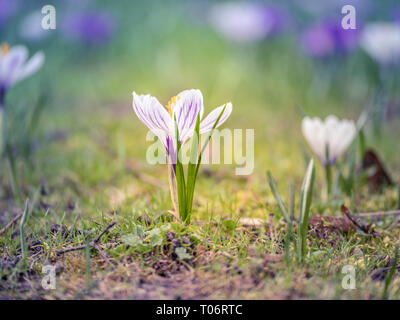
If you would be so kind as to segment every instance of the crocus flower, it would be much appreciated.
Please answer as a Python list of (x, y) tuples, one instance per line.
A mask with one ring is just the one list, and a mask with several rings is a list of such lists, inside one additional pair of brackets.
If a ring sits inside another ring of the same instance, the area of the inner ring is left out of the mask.
[(22, 80), (37, 71), (43, 63), (44, 59), (44, 54), (40, 52), (36, 53), (27, 63), (28, 52), (25, 46), (15, 46), (11, 48), (6, 44), (2, 44), (0, 50), (0, 154), (2, 153), (3, 145), (3, 139), (2, 134), (3, 130), (2, 126), (3, 122), (3, 113), (6, 91), (9, 88), (17, 82)]
[(400, 8), (398, 8), (395, 12), (393, 16), (394, 16), (394, 21), (398, 24), (400, 25)]
[(38, 52), (27, 61), (28, 55), (28, 51), (26, 47), (21, 45), (10, 47), (6, 44), (1, 44), (0, 61), (0, 109), (2, 109), (6, 92), (10, 87), (34, 73), (41, 67), (44, 61), (44, 55), (42, 52)]
[(239, 43), (251, 43), (261, 40), (271, 33), (279, 31), (285, 27), (288, 21), (288, 15), (279, 7), (267, 6), (269, 5), (253, 2), (227, 2), (225, 3), (217, 4), (213, 6), (210, 12), (210, 21), (217, 31), (230, 40)]
[(340, 20), (339, 14), (344, 5), (352, 5), (356, 9), (357, 21), (360, 19), (364, 19), (376, 6), (372, 0), (331, 0), (327, 1), (313, 0), (292, 0), (293, 3), (298, 10), (305, 11), (307, 15), (311, 15), (316, 18), (327, 17), (335, 18)]
[(0, 0), (0, 25), (13, 15), (17, 10), (19, 5), (19, 1), (17, 0)]
[(400, 25), (396, 23), (371, 23), (366, 26), (362, 34), (361, 43), (362, 48), (371, 56), (374, 60), (383, 65), (387, 65), (400, 62)]
[(343, 29), (339, 22), (333, 21), (326, 21), (308, 28), (301, 37), (301, 44), (305, 52), (312, 57), (324, 57), (336, 54), (344, 54), (354, 49), (358, 45), (359, 37), (359, 33), (358, 29)]
[[(204, 110), (202, 92), (199, 90), (192, 89), (183, 91), (171, 99), (165, 108), (155, 97), (148, 95), (138, 95), (133, 91), (133, 109), (141, 121), (158, 137), (165, 147), (170, 160), (174, 164), (176, 160), (175, 131), (175, 117), (179, 133), (180, 143), (182, 145), (193, 136), (197, 117), (199, 113), (201, 120)], [(224, 114), (222, 114), (216, 127), (220, 126), (229, 116), (232, 110), (232, 104), (228, 103), (216, 108), (200, 123), (200, 134), (211, 131), (220, 114), (225, 106)]]
[(111, 16), (105, 13), (96, 11), (91, 11), (89, 12), (81, 12), (71, 13), (66, 16), (62, 25), (62, 31), (69, 39), (91, 45), (102, 44), (109, 41), (115, 28), (115, 21)]
[(19, 26), (18, 31), (20, 37), (27, 41), (34, 42), (38, 42), (53, 34), (48, 30), (43, 29), (41, 24), (43, 17), (43, 15), (40, 10), (35, 10), (23, 18)]
[[(333, 165), (340, 156), (345, 152), (352, 142), (356, 134), (356, 126), (354, 122), (350, 120), (339, 120), (335, 115), (329, 115), (324, 121), (319, 118), (313, 118), (305, 117), (302, 121), (302, 132), (310, 147), (324, 165)], [(326, 148), (328, 148), (329, 159), (326, 159)]]
[[(177, 145), (176, 131), (178, 134), (180, 146), (182, 145), (196, 133), (202, 134), (208, 132), (222, 124), (229, 116), (232, 110), (231, 102), (216, 108), (205, 118), (199, 123), (199, 127), (196, 126), (197, 120), (202, 118), (204, 110), (203, 103), (203, 98), (200, 90), (196, 90), (192, 89), (183, 91), (171, 99), (165, 109), (156, 98), (149, 95), (138, 95), (133, 91), (133, 109), (139, 118), (160, 140), (166, 148), (168, 158), (169, 178), (171, 197), (174, 207), (176, 217), (186, 222), (190, 222), (190, 218), (195, 184), (199, 166), (201, 161), (201, 152), (197, 159), (196, 169), (188, 165), (187, 181), (185, 183), (182, 164), (177, 157), (179, 152), (179, 145)], [(197, 146), (194, 146), (194, 151), (197, 151)]]

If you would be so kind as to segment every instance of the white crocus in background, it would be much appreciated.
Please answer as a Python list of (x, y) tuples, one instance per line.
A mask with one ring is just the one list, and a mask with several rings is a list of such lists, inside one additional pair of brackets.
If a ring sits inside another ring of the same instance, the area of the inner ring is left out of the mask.
[(357, 131), (355, 123), (351, 120), (339, 120), (335, 115), (330, 115), (325, 120), (315, 117), (316, 118), (305, 117), (302, 121), (302, 131), (304, 136), (313, 152), (317, 155), (321, 162), (325, 167), (326, 171), (327, 185), (328, 196), (330, 194), (331, 182), (331, 166), (334, 165), (339, 157), (344, 154), (354, 139)]
[[(379, 72), (379, 79), (380, 83), (376, 90), (376, 95), (382, 96), (383, 100), (375, 105), (375, 109), (372, 115), (374, 134), (378, 136), (381, 134), (382, 122), (385, 114), (388, 109), (390, 103), (392, 91), (396, 90), (395, 85), (396, 82), (395, 75), (398, 71), (400, 64), (400, 27), (399, 23), (377, 22), (366, 25), (363, 31), (361, 39), (361, 46), (368, 55), (377, 63)], [(397, 72), (393, 70), (397, 68)]]
[(369, 55), (380, 64), (386, 65), (400, 62), (400, 26), (396, 23), (385, 23), (373, 23), (366, 25), (363, 31), (361, 39), (361, 46), (367, 53)]
[[(197, 135), (209, 132), (223, 123), (229, 116), (232, 110), (232, 104), (228, 103), (214, 109), (205, 119), (200, 122), (202, 118), (204, 110), (202, 93), (198, 90), (193, 89), (186, 90), (173, 97), (165, 107), (154, 97), (150, 95), (138, 95), (133, 91), (133, 108), (136, 114), (139, 118), (160, 140), (166, 149), (170, 171), (169, 176), (170, 181), (171, 195), (175, 210), (183, 221), (189, 222), (195, 182), (201, 160), (201, 153), (194, 168), (190, 163), (188, 166), (188, 182), (184, 184), (184, 176), (179, 156), (180, 147), (195, 134)], [(175, 136), (177, 132), (179, 139)], [(195, 140), (199, 141), (198, 136)], [(185, 189), (183, 193), (181, 188)], [(179, 205), (176, 202), (178, 199)]]
[(17, 83), (35, 72), (43, 65), (44, 59), (44, 54), (41, 52), (36, 53), (31, 59), (27, 60), (28, 56), (28, 51), (26, 47), (21, 45), (10, 47), (6, 44), (2, 44), (0, 50), (0, 150), (2, 150), (1, 146), (3, 142), (2, 134), (3, 130), (2, 124), (4, 120), (3, 118), (5, 98), (8, 89)]

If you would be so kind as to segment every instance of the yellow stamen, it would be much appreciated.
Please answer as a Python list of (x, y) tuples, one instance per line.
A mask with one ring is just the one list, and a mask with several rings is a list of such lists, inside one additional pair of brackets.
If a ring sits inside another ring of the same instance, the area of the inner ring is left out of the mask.
[(166, 106), (166, 108), (171, 117), (172, 117), (173, 109), (173, 108), (176, 104), (177, 101), (180, 100), (180, 96), (173, 96), (170, 100)]
[(7, 55), (8, 51), (9, 53), (10, 47), (7, 43), (2, 43), (1, 46), (1, 53), (3, 56)]

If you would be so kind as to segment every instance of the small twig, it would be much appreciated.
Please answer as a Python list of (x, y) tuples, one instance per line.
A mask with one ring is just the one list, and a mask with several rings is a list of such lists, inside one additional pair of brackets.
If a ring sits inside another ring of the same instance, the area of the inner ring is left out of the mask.
[(19, 214), (10, 221), (4, 228), (0, 230), (0, 236), (13, 226), (22, 216), (22, 213)]
[(98, 252), (107, 263), (114, 269), (115, 267), (110, 261), (107, 256), (97, 243), (91, 243), (91, 246), (97, 250)]
[(86, 245), (83, 245), (79, 246), (65, 249), (57, 250), (56, 249), (56, 254), (59, 255), (69, 252), (80, 250), (84, 249), (85, 247), (86, 249)]
[(386, 230), (391, 230), (396, 227), (399, 223), (400, 219), (400, 217), (397, 217), (393, 223), (388, 227), (387, 228)]
[(104, 234), (110, 230), (108, 229), (111, 229), (116, 223), (117, 222), (113, 222), (111, 223), (96, 237), (93, 242), (96, 243), (97, 243)]
[[(103, 235), (111, 229), (116, 223), (117, 222), (112, 222), (92, 241), (91, 241), (88, 245), (96, 250), (109, 265), (113, 268), (115, 268), (115, 267), (110, 261), (107, 256), (98, 244), (98, 243)], [(86, 249), (87, 245), (81, 245), (74, 247), (65, 249), (57, 250), (55, 254), (60, 255), (69, 252)]]
[(356, 216), (363, 217), (369, 217), (373, 218), (385, 216), (400, 216), (400, 210), (395, 210), (391, 211), (379, 211), (375, 212), (361, 213), (355, 214)]

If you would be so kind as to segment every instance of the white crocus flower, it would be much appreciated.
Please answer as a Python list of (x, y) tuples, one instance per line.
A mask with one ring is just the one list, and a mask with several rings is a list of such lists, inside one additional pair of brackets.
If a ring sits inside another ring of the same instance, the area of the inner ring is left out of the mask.
[(28, 49), (24, 46), (18, 45), (10, 48), (7, 44), (2, 44), (0, 50), (0, 153), (2, 150), (2, 134), (3, 130), (2, 126), (3, 120), (3, 112), (6, 92), (10, 87), (34, 73), (41, 67), (44, 61), (44, 54), (41, 52), (36, 53), (31, 59), (27, 61), (28, 55)]
[[(149, 95), (138, 95), (133, 91), (133, 108), (139, 119), (158, 137), (165, 147), (170, 161), (175, 165), (176, 159), (175, 118), (176, 118), (180, 141), (182, 146), (194, 133), (196, 121), (198, 114), (202, 120), (204, 109), (202, 92), (199, 90), (192, 89), (183, 91), (172, 98), (165, 108), (155, 97)], [(231, 113), (232, 109), (232, 105), (230, 102), (217, 108), (210, 112), (208, 116), (200, 122), (200, 134), (211, 131), (222, 111), (224, 111), (215, 127), (217, 127), (224, 123)]]
[(176, 217), (186, 222), (190, 222), (190, 218), (195, 184), (199, 166), (201, 161), (202, 150), (197, 158), (198, 162), (196, 168), (188, 166), (187, 178), (186, 183), (182, 165), (178, 158), (180, 150), (179, 145), (183, 145), (187, 141), (196, 133), (203, 134), (211, 131), (225, 122), (230, 115), (232, 110), (232, 105), (230, 102), (216, 108), (207, 115), (202, 121), (199, 121), (199, 127), (196, 125), (198, 120), (201, 120), (204, 112), (203, 97), (200, 90), (191, 89), (183, 91), (173, 97), (165, 107), (154, 97), (150, 95), (138, 95), (133, 91), (133, 109), (138, 117), (160, 140), (164, 146), (167, 152), (168, 160), (170, 189)]
[(361, 45), (364, 50), (375, 60), (379, 63), (386, 65), (393, 63), (400, 62), (400, 25), (393, 23), (372, 23), (367, 25), (363, 31), (361, 39)]
[[(304, 136), (313, 152), (318, 156), (323, 165), (333, 165), (340, 156), (345, 153), (345, 152), (352, 142), (356, 134), (356, 126), (354, 122), (350, 120), (339, 120), (335, 115), (329, 115), (324, 121), (319, 118), (315, 118), (305, 117), (302, 121), (302, 131)], [(326, 159), (326, 148), (328, 148), (329, 159)]]
[(27, 61), (28, 55), (28, 51), (26, 47), (21, 45), (10, 47), (6, 44), (2, 44), (0, 52), (0, 104), (4, 104), (4, 97), (7, 90), (16, 83), (26, 78), (38, 70), (43, 65), (44, 59), (44, 54), (41, 52), (36, 53), (32, 58)]

